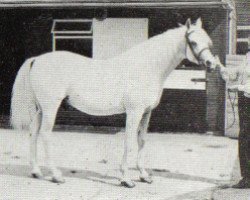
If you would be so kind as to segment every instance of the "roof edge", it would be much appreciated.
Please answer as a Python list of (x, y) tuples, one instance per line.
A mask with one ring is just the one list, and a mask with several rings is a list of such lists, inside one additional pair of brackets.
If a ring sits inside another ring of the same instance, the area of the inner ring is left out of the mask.
[(161, 1), (157, 2), (153, 1), (151, 2), (147, 1), (143, 2), (107, 2), (94, 2), (96, 1), (91, 2), (71, 1), (73, 2), (57, 1), (41, 1), (43, 0), (35, 1), (26, 1), (14, 0), (10, 2), (1, 2), (0, 0), (0, 8), (40, 8), (45, 7), (63, 8), (68, 7), (66, 8), (79, 7), (122, 7), (143, 8), (174, 8), (179, 7), (183, 8), (198, 7), (202, 7), (206, 6), (213, 7), (222, 7), (225, 9), (230, 9), (228, 3), (224, 2), (163, 2)]

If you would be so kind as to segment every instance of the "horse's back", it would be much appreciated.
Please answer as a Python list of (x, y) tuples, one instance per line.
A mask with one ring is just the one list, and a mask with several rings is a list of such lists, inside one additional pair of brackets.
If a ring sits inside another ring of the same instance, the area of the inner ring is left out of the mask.
[(50, 97), (54, 96), (56, 98), (61, 97), (59, 98), (64, 98), (71, 82), (72, 82), (72, 76), (76, 73), (76, 69), (80, 69), (82, 65), (89, 63), (91, 59), (79, 55), (74, 53), (63, 51), (55, 51), (57, 52), (52, 52), (44, 54), (34, 58), (30, 71), (30, 80), (32, 87), (38, 98), (41, 96), (41, 99), (44, 95), (46, 97)]
[(43, 54), (37, 57), (36, 57), (35, 61), (36, 65), (43, 66), (43, 68), (46, 67), (50, 67), (50, 70), (54, 70), (58, 71), (62, 70), (66, 72), (68, 70), (73, 70), (74, 66), (79, 67), (77, 66), (84, 65), (84, 63), (91, 63), (92, 59), (75, 53), (66, 51), (54, 51), (56, 52), (51, 52)]
[[(117, 57), (105, 60), (97, 60), (73, 53), (65, 51), (58, 51), (44, 54), (35, 58), (31, 72), (31, 83), (39, 101), (57, 100), (62, 99), (68, 96), (70, 101), (73, 106), (84, 112), (87, 110), (89, 114), (99, 115), (114, 114), (124, 112), (124, 106), (135, 106), (131, 104), (155, 104), (155, 103), (159, 97), (159, 84), (152, 84), (153, 79), (151, 71), (147, 70), (149, 69), (146, 56), (136, 59), (134, 57), (138, 49), (134, 49), (134, 51), (125, 53)], [(146, 99), (144, 94), (148, 94)]]
[(124, 111), (122, 104), (123, 93), (121, 77), (121, 70), (115, 69), (111, 65), (109, 60), (96, 60), (70, 52), (62, 51), (57, 52), (47, 53), (37, 57), (34, 60), (30, 75), (31, 83), (38, 101), (44, 103), (61, 100), (67, 96), (68, 96), (71, 104), (75, 107), (82, 111), (90, 114), (101, 115), (120, 113)]

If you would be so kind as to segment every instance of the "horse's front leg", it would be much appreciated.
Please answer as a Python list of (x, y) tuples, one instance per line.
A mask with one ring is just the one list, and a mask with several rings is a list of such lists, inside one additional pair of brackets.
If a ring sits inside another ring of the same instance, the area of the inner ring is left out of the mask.
[(138, 135), (138, 152), (137, 163), (137, 167), (140, 172), (140, 179), (142, 182), (151, 183), (152, 183), (152, 180), (148, 173), (145, 169), (145, 165), (144, 161), (145, 155), (145, 138), (147, 131), (150, 118), (151, 114), (151, 109), (147, 109), (143, 115), (143, 116), (140, 123)]
[(131, 188), (135, 186), (134, 182), (131, 179), (128, 174), (128, 158), (130, 158), (132, 153), (133, 148), (133, 145), (137, 144), (136, 140), (137, 138), (139, 124), (141, 120), (144, 110), (140, 110), (142, 109), (138, 110), (132, 110), (128, 112), (127, 111), (126, 127), (124, 145), (124, 153), (122, 162), (121, 166), (121, 170), (123, 177), (121, 181), (121, 183), (123, 186)]

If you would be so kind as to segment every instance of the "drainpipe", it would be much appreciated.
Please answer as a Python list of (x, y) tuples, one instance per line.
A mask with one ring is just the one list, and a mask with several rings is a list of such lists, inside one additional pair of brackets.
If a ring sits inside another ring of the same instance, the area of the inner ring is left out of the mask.
[(229, 44), (229, 51), (226, 53), (231, 54), (236, 54), (237, 40), (237, 20), (236, 5), (234, 0), (224, 0), (228, 5), (230, 9), (229, 12)]

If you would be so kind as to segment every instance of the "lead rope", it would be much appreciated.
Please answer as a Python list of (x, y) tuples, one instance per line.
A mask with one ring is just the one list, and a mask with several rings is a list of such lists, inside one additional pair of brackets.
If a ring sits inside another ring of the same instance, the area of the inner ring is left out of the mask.
[[(236, 115), (235, 106), (236, 96), (237, 96), (236, 92), (233, 93), (235, 94), (234, 97), (233, 101), (232, 98), (230, 94), (229, 90), (227, 90), (231, 106), (233, 113), (233, 121), (231, 125), (226, 128), (226, 130), (227, 130), (231, 128), (232, 128), (236, 121)], [(241, 77), (241, 84), (243, 84), (243, 79), (245, 78)]]
[(234, 126), (236, 121), (236, 117), (235, 106), (236, 97), (237, 95), (235, 91), (234, 94), (235, 94), (233, 100), (230, 93), (228, 89), (227, 91), (229, 99), (233, 114), (233, 122), (229, 125), (231, 126), (229, 126), (225, 129), (228, 130)]

